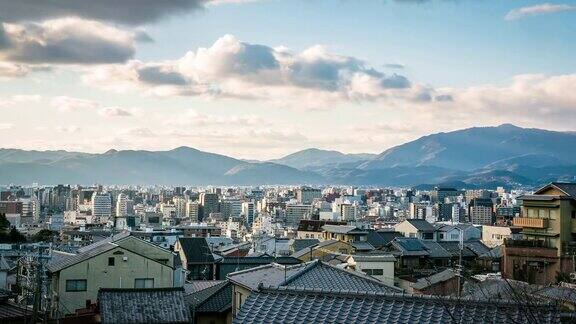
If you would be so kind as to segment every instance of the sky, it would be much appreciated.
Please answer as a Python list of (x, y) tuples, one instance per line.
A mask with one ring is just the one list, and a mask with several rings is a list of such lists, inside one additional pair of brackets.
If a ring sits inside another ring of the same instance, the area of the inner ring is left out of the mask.
[(185, 146), (245, 159), (270, 159), (311, 147), (354, 153), (375, 153), (429, 134), (471, 127), (494, 126), (505, 123), (561, 131), (575, 131), (576, 115), (576, 1), (412, 0), (137, 0), (130, 1), (0, 0), (0, 148), (102, 152), (112, 149), (164, 150)]

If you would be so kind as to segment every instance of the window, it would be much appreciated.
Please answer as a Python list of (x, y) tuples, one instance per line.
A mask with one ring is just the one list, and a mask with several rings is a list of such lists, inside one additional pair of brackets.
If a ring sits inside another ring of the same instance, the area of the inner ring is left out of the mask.
[(550, 219), (554, 220), (558, 219), (557, 218), (558, 211), (554, 209), (551, 209), (550, 212)]
[(143, 278), (139, 279), (135, 279), (135, 283), (134, 288), (153, 288), (154, 286), (154, 279), (152, 278)]
[(536, 213), (536, 209), (528, 209), (528, 217), (531, 218), (535, 218), (537, 217)]
[(108, 260), (108, 266), (114, 266), (115, 264), (115, 258), (113, 257), (109, 257)]
[(576, 211), (571, 211), (571, 217), (572, 219), (576, 219)]
[(541, 209), (539, 211), (538, 217), (543, 219), (546, 218), (547, 218), (546, 211), (547, 210)]
[(373, 269), (373, 275), (383, 275), (383, 269)]
[(368, 275), (383, 275), (383, 269), (362, 269), (363, 272)]
[(87, 280), (81, 279), (77, 280), (66, 280), (66, 290), (67, 292), (86, 291), (87, 285)]

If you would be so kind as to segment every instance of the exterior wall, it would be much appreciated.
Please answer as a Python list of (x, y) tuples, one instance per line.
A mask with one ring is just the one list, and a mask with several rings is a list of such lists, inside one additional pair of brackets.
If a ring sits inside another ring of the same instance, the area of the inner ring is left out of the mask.
[(557, 274), (561, 269), (561, 260), (557, 257), (557, 253), (556, 249), (532, 247), (504, 246), (503, 257), (503, 277), (511, 279), (524, 281), (537, 284), (544, 284), (555, 283)]
[(417, 237), (417, 233), (418, 233), (417, 229), (408, 222), (405, 221), (394, 226), (395, 231), (403, 233), (405, 237)]
[[(154, 288), (172, 287), (174, 283), (173, 279), (174, 271), (171, 267), (127, 250), (122, 247), (118, 247), (60, 271), (56, 273), (53, 281), (54, 307), (61, 314), (69, 314), (80, 308), (84, 308), (88, 299), (92, 303), (96, 302), (99, 288), (134, 288), (136, 278), (154, 278)], [(87, 280), (86, 291), (66, 292), (66, 280), (74, 280), (83, 279)], [(115, 258), (115, 266), (108, 266), (108, 260), (111, 256)], [(124, 256), (127, 260), (123, 261)]]
[(250, 294), (251, 292), (250, 290), (244, 287), (234, 284), (232, 286), (232, 316), (235, 317), (239, 310)]
[(511, 238), (511, 230), (509, 227), (499, 226), (495, 226), (483, 225), (482, 228), (482, 242), (489, 247), (494, 247), (504, 244), (504, 239)]
[(355, 261), (355, 270), (365, 272), (366, 269), (379, 269), (383, 270), (383, 274), (379, 275), (369, 274), (370, 276), (379, 280), (389, 285), (394, 286), (394, 272), (395, 262), (393, 261), (366, 262), (361, 262)]
[(297, 234), (297, 238), (302, 239), (317, 239), (321, 241), (325, 240), (324, 239), (324, 237), (323, 232), (307, 231), (298, 231)]

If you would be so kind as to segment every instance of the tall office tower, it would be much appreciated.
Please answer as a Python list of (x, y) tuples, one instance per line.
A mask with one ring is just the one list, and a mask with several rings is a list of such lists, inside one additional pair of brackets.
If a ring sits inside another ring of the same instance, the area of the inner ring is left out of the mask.
[(470, 220), (473, 224), (484, 225), (491, 225), (494, 223), (493, 216), (493, 204), (491, 199), (478, 198), (474, 198), (470, 201), (469, 208), (469, 216)]
[(91, 205), (92, 211), (92, 215), (96, 217), (110, 217), (111, 215), (112, 204), (110, 195), (107, 193), (102, 193), (94, 192), (92, 195)]
[(218, 194), (214, 193), (208, 193), (204, 192), (200, 194), (199, 198), (200, 202), (200, 221), (203, 219), (207, 218), (210, 214), (211, 213), (215, 213), (219, 211), (219, 207)]
[(127, 197), (124, 193), (120, 193), (117, 198), (116, 205), (116, 216), (119, 217), (127, 216), (128, 214), (128, 209), (127, 202), (128, 198)]
[(236, 217), (240, 216), (242, 209), (242, 201), (238, 199), (234, 199), (228, 198), (229, 199), (225, 199), (221, 200), (220, 205), (220, 214), (221, 212), (223, 219), (227, 219), (231, 217)]
[(193, 222), (198, 222), (199, 220), (199, 203), (195, 201), (194, 202), (190, 201), (189, 200), (186, 204), (186, 217), (187, 217)]
[(186, 217), (186, 212), (187, 202), (186, 198), (185, 198), (181, 196), (175, 196), (177, 197), (173, 197), (173, 203), (175, 207), (175, 211), (176, 215), (177, 218), (181, 218)]
[(454, 197), (459, 195), (462, 193), (458, 190), (453, 188), (447, 188), (437, 187), (430, 193), (430, 197), (433, 203), (444, 203), (446, 197)]
[(353, 221), (357, 219), (358, 215), (358, 207), (356, 204), (352, 204), (342, 203), (344, 204), (340, 204), (340, 220), (343, 221)]
[(302, 204), (311, 204), (315, 198), (321, 198), (322, 196), (321, 190), (319, 189), (308, 187), (302, 187), (296, 190), (296, 197), (299, 203)]
[(252, 202), (243, 202), (242, 205), (242, 210), (241, 214), (245, 219), (250, 228), (254, 220), (255, 211), (254, 210), (254, 203)]
[(285, 222), (286, 226), (296, 228), (302, 218), (303, 220), (312, 210), (312, 205), (298, 204), (294, 204), (292, 205), (286, 205), (286, 209)]
[(449, 221), (453, 219), (453, 213), (452, 215), (454, 203), (438, 203), (436, 204), (437, 212), (437, 221)]

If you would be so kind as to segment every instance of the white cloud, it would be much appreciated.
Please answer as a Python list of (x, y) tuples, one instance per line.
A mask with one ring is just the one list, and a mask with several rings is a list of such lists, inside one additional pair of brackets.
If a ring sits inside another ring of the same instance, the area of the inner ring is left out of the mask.
[(77, 98), (66, 96), (59, 96), (51, 99), (49, 104), (53, 107), (56, 108), (61, 112), (72, 112), (84, 110), (91, 110), (95, 111), (100, 115), (104, 117), (124, 117), (133, 116), (133, 112), (129, 110), (120, 107), (112, 106), (104, 106), (100, 103), (95, 101)]
[(576, 6), (572, 5), (562, 4), (556, 4), (544, 3), (542, 4), (517, 8), (509, 11), (505, 17), (506, 20), (514, 20), (536, 15), (548, 14), (553, 13), (571, 11), (576, 11)]
[(60, 97), (55, 97), (50, 101), (50, 105), (56, 108), (62, 112), (70, 112), (79, 110), (84, 109), (95, 109), (100, 107), (100, 104), (94, 101), (76, 98), (65, 96), (58, 96)]
[(32, 64), (96, 64), (119, 63), (124, 62), (133, 57), (137, 40), (142, 38), (142, 32), (128, 31), (96, 21), (86, 20), (75, 18), (61, 18), (37, 23), (9, 24), (5, 23), (0, 30), (0, 60), (7, 62), (12, 62)]
[(130, 111), (117, 107), (106, 107), (98, 110), (99, 114), (105, 117), (125, 117), (132, 116), (132, 114)]
[(274, 48), (263, 45), (241, 42), (231, 35), (226, 35), (217, 40), (211, 47), (188, 52), (179, 60), (149, 63), (132, 61), (124, 65), (103, 66), (92, 69), (84, 76), (84, 81), (88, 84), (119, 92), (138, 90), (150, 95), (171, 96), (202, 96), (214, 98), (261, 99), (284, 104), (288, 102), (306, 106), (322, 106), (330, 103), (354, 100), (373, 100), (390, 97), (417, 97), (419, 88), (413, 85), (406, 77), (396, 74), (386, 74), (372, 68), (357, 58), (330, 53), (325, 47), (316, 45), (296, 54), (282, 47)]
[(64, 133), (76, 133), (80, 131), (80, 127), (79, 127), (75, 125), (72, 125), (68, 126), (57, 126), (54, 128), (57, 132)]

